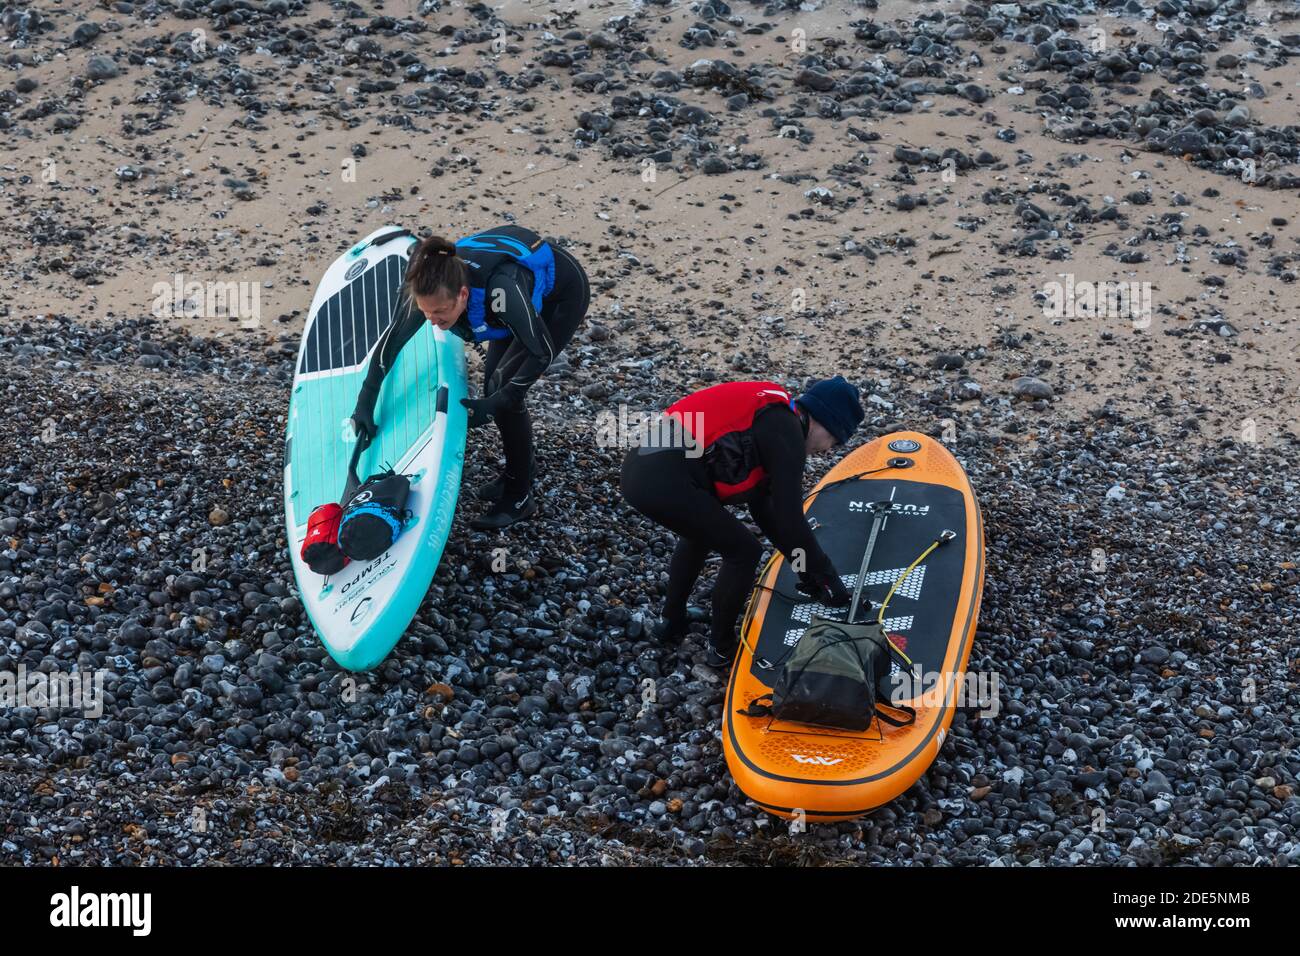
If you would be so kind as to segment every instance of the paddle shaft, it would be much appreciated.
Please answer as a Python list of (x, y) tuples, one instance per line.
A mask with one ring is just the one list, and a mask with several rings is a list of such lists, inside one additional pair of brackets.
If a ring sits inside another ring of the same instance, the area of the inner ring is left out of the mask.
[(847, 617), (847, 622), (851, 624), (855, 621), (868, 569), (874, 550), (879, 532), (890, 506), (890, 502), (871, 502), (868, 506), (873, 514), (872, 526), (860, 566), (850, 608)]
[(356, 471), (361, 455), (371, 443), (371, 439), (363, 433), (358, 435), (349, 464), (347, 478), (344, 491), (340, 503), (345, 505), (362, 483)]

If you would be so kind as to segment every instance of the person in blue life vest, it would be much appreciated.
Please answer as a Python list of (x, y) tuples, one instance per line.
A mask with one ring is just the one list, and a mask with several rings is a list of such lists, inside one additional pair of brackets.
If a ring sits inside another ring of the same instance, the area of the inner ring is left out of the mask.
[(470, 522), (478, 530), (503, 529), (534, 514), (537, 507), (532, 485), (535, 475), (533, 430), (525, 399), (528, 391), (570, 340), (585, 316), (591, 299), (587, 273), (570, 253), (532, 231), (516, 225), (505, 225), (452, 242), (440, 237), (425, 238), (412, 250), (405, 277), (402, 298), (411, 305), (390, 325), (375, 348), (352, 418), (355, 432), (375, 436), (374, 409), (385, 374), (392, 368), (401, 349), (425, 320), (470, 342), (487, 342), (482, 398), (461, 400), (469, 413), (468, 425), (472, 430), (495, 420), (504, 445), (505, 469), (495, 480), (479, 489), (479, 498), (490, 503), (488, 511)]
[(631, 449), (622, 463), (621, 487), (625, 500), (640, 512), (679, 536), (670, 562), (666, 601), (660, 620), (650, 628), (651, 637), (666, 643), (678, 643), (686, 634), (688, 597), (710, 553), (719, 553), (723, 559), (713, 589), (707, 661), (713, 667), (728, 666), (737, 648), (736, 624), (752, 584), (764, 547), (742, 520), (727, 509), (732, 505), (746, 505), (755, 524), (792, 565), (800, 569), (798, 589), (829, 606), (847, 606), (850, 597), (834, 566), (816, 540), (803, 511), (802, 481), (807, 455), (820, 454), (847, 442), (864, 418), (857, 388), (840, 376), (816, 382), (797, 398), (777, 383), (762, 381), (729, 382), (699, 390), (667, 408), (664, 420), (690, 433), (688, 442), (679, 434)]

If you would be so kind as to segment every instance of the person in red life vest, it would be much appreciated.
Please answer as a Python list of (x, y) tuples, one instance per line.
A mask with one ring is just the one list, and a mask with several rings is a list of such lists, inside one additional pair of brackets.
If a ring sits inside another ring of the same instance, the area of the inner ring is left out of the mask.
[(713, 667), (728, 665), (737, 648), (736, 623), (753, 581), (764, 547), (739, 518), (727, 510), (730, 505), (746, 504), (753, 521), (799, 572), (799, 588), (827, 605), (844, 607), (850, 599), (847, 590), (810, 529), (802, 508), (802, 481), (806, 458), (846, 442), (864, 418), (857, 388), (838, 375), (816, 383), (796, 399), (778, 384), (760, 381), (721, 384), (690, 394), (665, 410), (662, 429), (625, 456), (621, 479), (622, 492), (629, 505), (680, 536), (671, 560), (666, 602), (660, 621), (649, 630), (654, 638), (667, 642), (679, 641), (686, 633), (688, 598), (710, 552), (721, 553), (722, 565), (714, 584), (708, 657)]
[(591, 299), (587, 275), (576, 259), (555, 242), (521, 226), (508, 224), (452, 242), (435, 236), (424, 239), (412, 250), (402, 290), (408, 306), (389, 326), (374, 349), (352, 418), (355, 431), (373, 438), (377, 431), (374, 413), (381, 386), (404, 346), (426, 321), (469, 342), (486, 343), (483, 397), (460, 400), (468, 411), (467, 425), (472, 430), (494, 420), (501, 435), (506, 466), (500, 477), (479, 489), (479, 498), (492, 503), (487, 513), (470, 521), (475, 530), (500, 530), (533, 515), (538, 507), (531, 487), (536, 473), (532, 423), (524, 401), (528, 392), (566, 346), (585, 317)]

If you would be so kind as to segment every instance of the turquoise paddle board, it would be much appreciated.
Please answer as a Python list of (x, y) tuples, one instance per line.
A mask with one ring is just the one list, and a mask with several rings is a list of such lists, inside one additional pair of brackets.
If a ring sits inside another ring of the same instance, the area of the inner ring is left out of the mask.
[(351, 562), (334, 575), (315, 574), (299, 556), (311, 512), (317, 505), (342, 499), (356, 440), (349, 420), (371, 356), (382, 334), (398, 316), (400, 288), (414, 238), (400, 228), (388, 227), (370, 234), (337, 259), (326, 271), (313, 300), (299, 350), (289, 410), (284, 461), (284, 499), (289, 550), (300, 597), (319, 638), (335, 661), (346, 670), (363, 671), (378, 665), (401, 639), (429, 588), (450, 530), (460, 486), (466, 437), (466, 411), (459, 402), (466, 394), (466, 363), (462, 340), (427, 323), (410, 339), (384, 381), (375, 412), (378, 435), (360, 455), (357, 471), (362, 480), (388, 466), (410, 477), (409, 519), (394, 545), (373, 561)]

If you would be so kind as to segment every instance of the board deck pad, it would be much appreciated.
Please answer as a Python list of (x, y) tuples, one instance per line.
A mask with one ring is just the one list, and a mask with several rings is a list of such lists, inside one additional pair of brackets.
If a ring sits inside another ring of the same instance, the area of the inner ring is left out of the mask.
[[(862, 596), (880, 603), (899, 576), (943, 530), (963, 528), (966, 504), (956, 489), (903, 480), (879, 480), (862, 487), (862, 481), (841, 485), (815, 497), (806, 513), (821, 526), (816, 538), (837, 569), (853, 569), (839, 577), (850, 592), (856, 587), (858, 569), (872, 521), (864, 491), (894, 504), (884, 519)], [(963, 575), (964, 552), (950, 545), (938, 548), (913, 570), (889, 602), (884, 625), (897, 644), (922, 670), (935, 670), (943, 663)], [(766, 683), (771, 681), (771, 672), (760, 667), (758, 660), (780, 661), (788, 654), (814, 616), (843, 619), (846, 609), (825, 607), (796, 592), (797, 574), (783, 561), (775, 581), (776, 595), (769, 606), (761, 628), (751, 672)], [(799, 602), (785, 599), (782, 595), (799, 596)]]
[(297, 360), (285, 447), (285, 505), (290, 555), (303, 603), (322, 643), (343, 668), (364, 671), (381, 662), (404, 633), (429, 587), (450, 528), (458, 495), (465, 446), (466, 414), (459, 400), (466, 395), (465, 357), (461, 340), (426, 323), (406, 343), (386, 376), (374, 411), (378, 434), (361, 456), (356, 470), (361, 479), (390, 467), (410, 477), (409, 518), (393, 547), (371, 562), (351, 562), (341, 571), (328, 577), (313, 573), (299, 557), (310, 513), (321, 503), (341, 500), (356, 439), (348, 423), (372, 354), (383, 333), (406, 306), (399, 292), (413, 237), (388, 227), (371, 234), (333, 262), (320, 282), (305, 328)]
[[(892, 585), (946, 529), (957, 536), (929, 553), (902, 582), (886, 607), (884, 626), (897, 646), (912, 660), (918, 679), (904, 673), (896, 661), (878, 689), (882, 698), (915, 707), (916, 723), (899, 729), (876, 720), (865, 732), (830, 728), (741, 713), (770, 692), (782, 665), (815, 616), (843, 620), (847, 609), (822, 606), (796, 590), (797, 576), (778, 554), (761, 575), (742, 626), (744, 637), (728, 682), (722, 741), (728, 766), (741, 789), (756, 804), (777, 815), (827, 821), (849, 819), (888, 802), (913, 784), (937, 756), (957, 705), (976, 623), (983, 580), (984, 545), (982, 519), (969, 482), (959, 463), (935, 438), (905, 431), (884, 436), (852, 452), (824, 477), (805, 509), (816, 536), (850, 591), (854, 589), (873, 521), (870, 502), (889, 501), (865, 577), (863, 596), (875, 602), (875, 610), (859, 609), (858, 621), (874, 620)], [(903, 455), (889, 448), (891, 442), (916, 451)]]
[(390, 324), (395, 312), (407, 258), (403, 253), (385, 256), (340, 290), (325, 300), (307, 333), (298, 370), (302, 374), (320, 371), (351, 368), (361, 363)]

